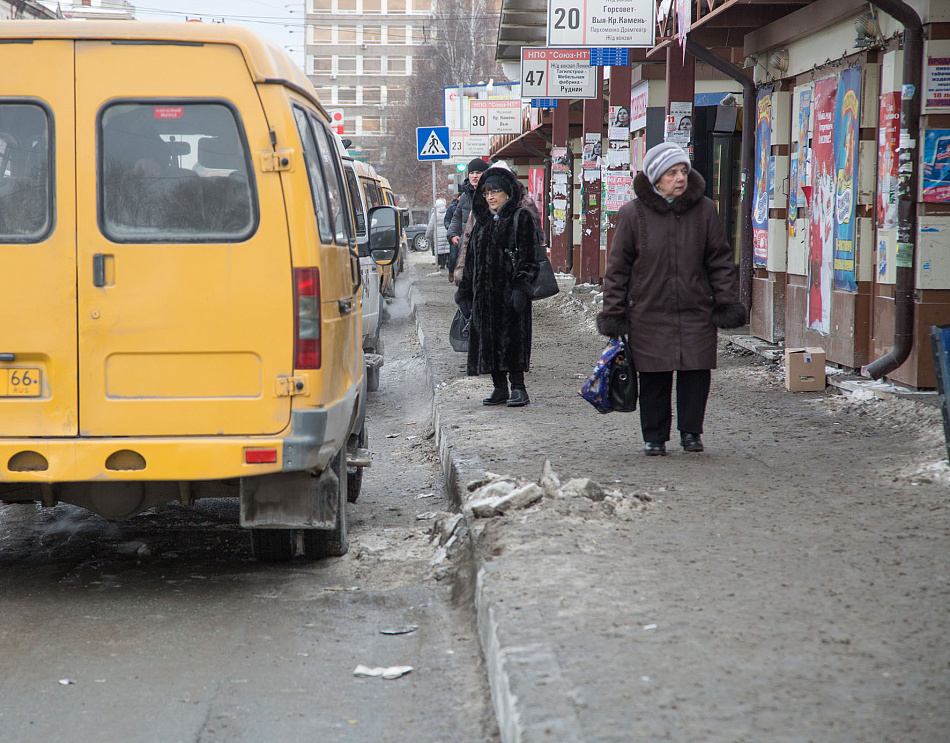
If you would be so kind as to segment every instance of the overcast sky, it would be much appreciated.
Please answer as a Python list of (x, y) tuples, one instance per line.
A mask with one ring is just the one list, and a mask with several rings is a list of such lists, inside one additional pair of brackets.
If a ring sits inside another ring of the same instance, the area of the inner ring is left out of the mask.
[(248, 28), (284, 47), (299, 66), (303, 67), (303, 54), (304, 0), (284, 3), (279, 0), (143, 0), (139, 2), (130, 0), (134, 6), (136, 18), (142, 21), (184, 21), (188, 19), (200, 19), (205, 22), (223, 22)]

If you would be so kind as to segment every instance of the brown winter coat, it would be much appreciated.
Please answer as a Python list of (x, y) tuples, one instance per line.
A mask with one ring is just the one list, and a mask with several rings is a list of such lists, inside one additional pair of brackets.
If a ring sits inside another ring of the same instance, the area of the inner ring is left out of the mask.
[(690, 171), (685, 192), (670, 203), (657, 192), (642, 172), (634, 180), (635, 199), (620, 208), (604, 282), (604, 308), (598, 320), (599, 330), (609, 335), (623, 328), (628, 333), (637, 370), (647, 372), (710, 369), (717, 367), (717, 331), (713, 319), (714, 309), (735, 308), (745, 312), (739, 303), (737, 275), (732, 249), (725, 236), (714, 203), (704, 195), (705, 181), (697, 172)]

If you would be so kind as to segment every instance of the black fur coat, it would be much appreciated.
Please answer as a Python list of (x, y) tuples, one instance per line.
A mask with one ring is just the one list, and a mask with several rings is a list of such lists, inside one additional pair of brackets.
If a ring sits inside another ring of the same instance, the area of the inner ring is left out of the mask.
[[(457, 295), (460, 306), (471, 305), (472, 315), (466, 373), (473, 375), (504, 371), (528, 371), (530, 363), (532, 325), (530, 287), (537, 275), (536, 251), (539, 237), (534, 218), (528, 210), (519, 208), (523, 198), (523, 188), (514, 174), (505, 168), (493, 167), (483, 173), (473, 198), (475, 222)], [(491, 212), (483, 192), (483, 186), (493, 175), (503, 178), (511, 190), (511, 195), (495, 215)], [(524, 302), (519, 310), (514, 305), (524, 296)], [(513, 223), (517, 212), (518, 224)]]

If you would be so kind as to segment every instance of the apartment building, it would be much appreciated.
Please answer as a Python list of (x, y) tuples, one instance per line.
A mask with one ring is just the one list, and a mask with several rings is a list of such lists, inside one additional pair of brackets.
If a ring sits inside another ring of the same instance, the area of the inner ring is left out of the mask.
[(383, 111), (406, 104), (406, 85), (413, 72), (413, 59), (425, 40), (434, 0), (306, 0), (306, 71), (326, 108), (342, 110), (344, 114), (344, 136), (353, 139), (354, 148), (376, 164), (383, 161), (382, 138), (386, 133), (387, 118)]

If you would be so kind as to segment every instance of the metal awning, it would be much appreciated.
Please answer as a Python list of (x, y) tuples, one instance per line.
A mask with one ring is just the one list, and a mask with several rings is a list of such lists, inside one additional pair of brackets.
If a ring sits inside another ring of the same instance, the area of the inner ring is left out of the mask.
[(547, 0), (502, 0), (495, 59), (499, 61), (520, 61), (522, 46), (535, 46), (542, 47), (546, 44)]

